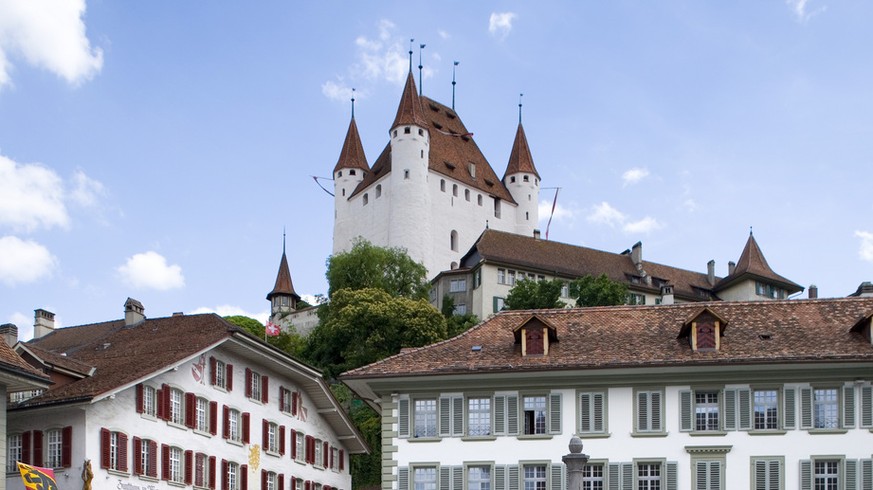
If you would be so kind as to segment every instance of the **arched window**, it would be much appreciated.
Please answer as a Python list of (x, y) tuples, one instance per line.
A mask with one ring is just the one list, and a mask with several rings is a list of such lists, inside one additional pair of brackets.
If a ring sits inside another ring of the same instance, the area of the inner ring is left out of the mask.
[(445, 192), (445, 181), (446, 180), (442, 179), (440, 181), (440, 190), (443, 192)]
[(363, 204), (365, 207), (368, 203), (368, 195), (366, 192), (363, 196)]
[(483, 199), (481, 194), (480, 193), (477, 197), (477, 204), (480, 206), (482, 206), (483, 202)]
[(381, 197), (382, 191), (382, 189), (381, 184), (380, 184), (376, 186), (376, 198), (377, 198)]
[(457, 184), (453, 184), (453, 196), (457, 197), (458, 195), (458, 186)]
[(458, 235), (457, 231), (453, 230), (452, 230), (450, 234), (450, 247), (452, 251), (458, 251)]

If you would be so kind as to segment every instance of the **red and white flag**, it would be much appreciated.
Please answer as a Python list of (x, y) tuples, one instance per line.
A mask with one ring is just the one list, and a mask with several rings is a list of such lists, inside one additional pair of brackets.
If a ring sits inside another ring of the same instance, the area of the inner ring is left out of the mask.
[(266, 324), (265, 330), (265, 334), (272, 337), (280, 335), (280, 327), (272, 322), (268, 320)]

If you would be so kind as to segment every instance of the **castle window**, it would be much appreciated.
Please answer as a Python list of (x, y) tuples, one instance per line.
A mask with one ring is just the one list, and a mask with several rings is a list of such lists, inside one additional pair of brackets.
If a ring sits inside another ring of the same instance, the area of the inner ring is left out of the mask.
[(368, 203), (368, 195), (366, 192), (363, 196), (363, 204), (365, 207)]
[(337, 175), (338, 177), (342, 177), (342, 171), (340, 171), (342, 170), (338, 171)]
[(407, 126), (407, 127), (404, 128), (404, 134), (411, 134), (411, 128)]
[(424, 133), (423, 129), (419, 128), (418, 130), (418, 134), (423, 137)]
[(394, 130), (393, 132), (393, 136), (396, 137), (398, 135), (397, 130)]
[(469, 189), (465, 189), (465, 197), (466, 201), (470, 201), (471, 197), (470, 191)]
[(404, 179), (409, 179), (410, 177), (410, 171), (407, 169), (405, 169), (404, 172)]
[(529, 201), (533, 200), (531, 198), (531, 194), (528, 194), (528, 201)]
[(516, 177), (511, 175), (510, 180), (511, 183), (515, 183), (516, 179)]
[(377, 198), (381, 197), (382, 189), (382, 187), (380, 183), (376, 188), (376, 198)]
[(523, 181), (525, 182), (529, 182), (529, 176), (525, 175), (523, 177)]
[(342, 192), (342, 196), (345, 196), (346, 195), (346, 191), (343, 187)]
[(422, 149), (420, 153), (420, 158), (422, 158), (423, 160), (424, 156), (423, 151)]
[(498, 198), (494, 197), (494, 215), (496, 218), (500, 218), (501, 216), (500, 202)]
[(452, 251), (458, 251), (458, 235), (457, 231), (453, 230), (452, 230), (450, 234), (450, 247)]
[(529, 212), (525, 212), (525, 219), (529, 221)]
[(477, 204), (480, 206), (482, 206), (483, 202), (483, 199), (481, 194), (480, 193), (477, 197)]
[(445, 181), (446, 180), (442, 179), (440, 181), (440, 190), (443, 192), (445, 192)]
[(349, 175), (356, 175), (356, 171), (353, 169), (352, 168), (349, 172)]
[(457, 197), (458, 195), (458, 186), (457, 184), (453, 184), (453, 196)]

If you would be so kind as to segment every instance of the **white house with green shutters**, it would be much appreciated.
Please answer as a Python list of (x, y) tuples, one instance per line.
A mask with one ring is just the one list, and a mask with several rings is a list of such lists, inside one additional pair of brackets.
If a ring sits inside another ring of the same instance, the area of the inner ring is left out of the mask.
[(559, 490), (565, 488), (566, 474), (561, 459), (573, 434), (583, 439), (588, 460), (582, 489), (636, 490), (821, 489), (873, 489), (873, 345), (871, 341), (872, 297), (812, 300), (690, 303), (655, 306), (631, 306), (502, 312), (455, 338), (426, 347), (407, 350), (393, 357), (346, 373), (340, 378), (383, 414), (383, 490)]

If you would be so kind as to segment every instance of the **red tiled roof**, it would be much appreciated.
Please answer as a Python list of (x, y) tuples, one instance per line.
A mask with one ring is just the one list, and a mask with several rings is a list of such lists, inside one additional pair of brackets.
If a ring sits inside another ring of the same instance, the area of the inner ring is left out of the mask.
[(538, 179), (540, 177), (535, 167), (522, 124), (519, 123), (516, 135), (504, 177), (516, 173), (527, 173), (534, 174)]
[[(659, 286), (654, 283), (650, 286), (642, 282), (638, 284), (631, 284), (630, 277), (639, 277), (639, 273), (629, 254), (620, 254), (526, 236), (488, 229), (480, 237), (473, 247), (461, 260), (462, 266), (471, 267), (475, 265), (469, 262), (478, 256), (490, 262), (510, 265), (521, 268), (527, 268), (566, 277), (597, 276), (605, 273), (611, 280), (623, 283), (636, 289), (650, 288), (654, 291), (659, 291)], [(705, 274), (695, 272), (651, 262), (643, 261), (644, 269), (649, 276), (665, 281), (674, 286), (674, 294), (678, 296), (701, 299), (696, 290), (708, 291), (711, 287)]]
[(391, 127), (392, 128), (402, 125), (408, 124), (426, 127), (425, 119), (422, 116), (423, 112), (421, 102), (415, 85), (415, 81), (412, 72), (409, 71), (407, 78), (398, 108), (394, 122)]
[(299, 300), (301, 298), (296, 293), (294, 289), (286, 256), (284, 249), (283, 252), (275, 284), (273, 289), (266, 297), (267, 300), (272, 300), (273, 297), (278, 294), (290, 295)]
[(340, 155), (333, 171), (335, 173), (340, 170), (345, 168), (360, 169), (366, 172), (370, 170), (360, 138), (354, 117), (353, 117), (350, 122)]
[(750, 233), (749, 237), (745, 246), (737, 263), (733, 273), (719, 281), (713, 289), (717, 292), (724, 289), (749, 276), (761, 278), (773, 282), (777, 283), (786, 289), (790, 294), (801, 291), (805, 288), (784, 277), (775, 273), (768, 264), (753, 235)]
[[(851, 331), (859, 320), (873, 314), (873, 298), (846, 298), (846, 299), (692, 303), (669, 305), (600, 307), (547, 310), (504, 311), (458, 336), (442, 342), (411, 350), (343, 374), (340, 379), (349, 380), (387, 377), (551, 371), (555, 370), (713, 365), (836, 362), (873, 362), (873, 345), (859, 333)], [(686, 338), (677, 338), (685, 322), (706, 308), (730, 324), (721, 339), (719, 351), (693, 352)], [(551, 345), (547, 356), (522, 356), (512, 332), (533, 314), (555, 327), (558, 341)]]
[(0, 370), (21, 376), (45, 382), (50, 380), (47, 376), (29, 364), (16, 353), (11, 347), (0, 339)]

